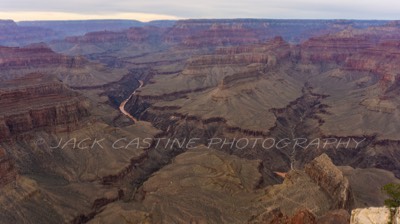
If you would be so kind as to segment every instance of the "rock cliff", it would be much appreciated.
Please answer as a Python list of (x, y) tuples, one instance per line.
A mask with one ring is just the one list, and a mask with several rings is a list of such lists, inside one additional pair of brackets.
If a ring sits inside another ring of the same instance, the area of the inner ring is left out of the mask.
[(310, 177), (314, 181), (333, 199), (332, 209), (345, 209), (349, 210), (353, 204), (353, 197), (350, 185), (348, 180), (338, 168), (333, 164), (331, 160), (326, 154), (322, 154), (322, 155), (316, 158), (305, 166), (305, 171)]
[[(89, 115), (88, 109), (90, 104), (83, 96), (71, 90), (55, 79), (45, 75), (39, 74), (32, 74), (20, 79), (2, 82), (0, 85), (0, 103), (1, 107), (0, 116), (0, 141), (3, 141), (10, 137), (39, 128), (47, 128), (54, 129), (61, 124), (65, 128), (73, 128), (77, 126), (80, 121)], [(18, 85), (13, 84), (18, 83)]]
[(6, 155), (6, 151), (2, 148), (0, 146), (0, 189), (4, 186), (9, 184), (15, 181), (17, 177), (17, 173), (15, 169), (15, 165), (13, 161)]
[(129, 72), (124, 69), (111, 69), (102, 64), (91, 62), (86, 58), (79, 56), (67, 56), (56, 53), (44, 44), (33, 44), (25, 47), (0, 47), (0, 67), (2, 70), (2, 75), (0, 76), (0, 80), (8, 80), (18, 78), (31, 73), (42, 73), (59, 79), (69, 86), (79, 88), (98, 86), (102, 86), (108, 83), (115, 82), (119, 80)]

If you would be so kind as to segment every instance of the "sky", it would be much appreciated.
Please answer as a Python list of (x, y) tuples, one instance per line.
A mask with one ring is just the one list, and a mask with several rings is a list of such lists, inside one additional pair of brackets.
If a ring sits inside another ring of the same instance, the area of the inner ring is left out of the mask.
[(332, 0), (328, 1), (324, 0), (185, 0), (76, 0), (59, 1), (55, 0), (0, 0), (0, 19), (12, 19), (16, 21), (29, 20), (64, 20), (87, 19), (134, 19), (144, 21), (163, 19), (214, 18), (261, 18), (284, 19), (383, 19), (396, 20), (400, 19), (400, 0)]

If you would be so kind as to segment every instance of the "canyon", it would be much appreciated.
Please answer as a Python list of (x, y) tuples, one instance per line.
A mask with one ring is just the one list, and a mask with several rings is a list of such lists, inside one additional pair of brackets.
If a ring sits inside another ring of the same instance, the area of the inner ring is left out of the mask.
[[(399, 103), (400, 25), (390, 21), (236, 19), (232, 20), (193, 20), (141, 22), (133, 21), (25, 22), (1, 21), (0, 75), (0, 222), (5, 223), (325, 223), (350, 223), (352, 211), (362, 212), (370, 207), (383, 207), (386, 196), (380, 189), (387, 183), (400, 183), (399, 136), (397, 124), (400, 118)], [(354, 139), (340, 144), (309, 144), (306, 148), (291, 141), (284, 147), (271, 146), (267, 149), (257, 139), (304, 139), (311, 143), (316, 139)], [(99, 139), (103, 142), (96, 147), (77, 147), (73, 144), (53, 147), (72, 139), (76, 142)], [(195, 140), (194, 147), (156, 143), (156, 139)], [(139, 147), (111, 147), (122, 140), (150, 139), (149, 145), (140, 140)], [(224, 139), (232, 144), (221, 142), (210, 146), (209, 139)], [(248, 139), (250, 147), (240, 147), (239, 139)], [(90, 31), (84, 28), (92, 24)]]

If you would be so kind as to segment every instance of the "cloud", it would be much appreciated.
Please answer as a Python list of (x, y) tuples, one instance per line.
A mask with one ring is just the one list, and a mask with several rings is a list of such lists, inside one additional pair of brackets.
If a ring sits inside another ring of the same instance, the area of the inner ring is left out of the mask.
[(173, 20), (184, 19), (179, 17), (159, 14), (141, 13), (103, 13), (99, 14), (81, 13), (54, 12), (44, 12), (36, 11), (32, 12), (28, 11), (20, 11), (16, 12), (0, 12), (0, 19), (11, 19), (15, 21), (43, 20), (79, 20), (102, 19), (120, 19), (139, 20), (145, 22), (156, 20)]
[(160, 15), (157, 19), (165, 18), (165, 15), (176, 18), (287, 18), (302, 18), (309, 19), (316, 18), (329, 19), (336, 18), (359, 19), (400, 19), (400, 1), (396, 0), (382, 0), (378, 1), (366, 0), (354, 0), (350, 1), (346, 0), (327, 1), (315, 0), (249, 0), (245, 1), (239, 0), (207, 0), (195, 1), (169, 0), (171, 1), (159, 0), (136, 1), (128, 0), (72, 0), (64, 1), (42, 0), (0, 0), (1, 7), (0, 11), (12, 13), (23, 12), (48, 12), (71, 13), (82, 16), (98, 16), (98, 18), (106, 18), (103, 16), (113, 16), (124, 13)]

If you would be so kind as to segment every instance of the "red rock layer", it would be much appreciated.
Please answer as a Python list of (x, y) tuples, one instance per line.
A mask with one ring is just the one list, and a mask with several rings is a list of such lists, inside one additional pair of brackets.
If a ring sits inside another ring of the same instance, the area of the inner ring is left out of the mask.
[(340, 63), (345, 61), (347, 57), (351, 55), (373, 46), (373, 42), (367, 37), (347, 37), (331, 36), (327, 36), (322, 38), (312, 38), (301, 45), (300, 55), (303, 60), (313, 62), (311, 63), (327, 62)]
[(399, 73), (398, 72), (400, 69), (400, 41), (390, 41), (381, 43), (375, 46), (364, 50), (358, 53), (347, 58), (346, 63), (346, 68), (348, 69), (360, 71), (368, 71), (378, 75), (382, 84), (388, 87), (395, 81)]
[(163, 28), (149, 27), (137, 27), (122, 31), (104, 31), (94, 32), (88, 33), (83, 36), (69, 37), (66, 38), (66, 41), (70, 43), (96, 43), (117, 42), (122, 43), (127, 41), (132, 42), (144, 42), (149, 41), (152, 37), (156, 36), (160, 36), (163, 31)]
[(20, 69), (45, 68), (43, 67), (59, 66), (67, 68), (77, 68), (82, 67), (89, 62), (82, 57), (70, 57), (66, 56), (56, 53), (49, 48), (45, 45), (40, 44), (36, 44), (25, 47), (4, 47), (0, 46), (0, 68), (5, 70)]
[(277, 37), (263, 44), (258, 44), (242, 46), (226, 47), (217, 49), (216, 53), (212, 55), (207, 55), (201, 56), (191, 59), (188, 63), (188, 67), (203, 66), (207, 66), (229, 64), (237, 65), (257, 63), (267, 64), (273, 56), (274, 60), (284, 58), (290, 55), (290, 47), (288, 43), (284, 41), (281, 37)]
[(393, 89), (397, 85), (398, 75), (398, 71), (400, 68), (400, 29), (392, 26), (373, 28), (362, 30), (356, 30), (350, 29), (334, 34), (310, 39), (300, 46), (300, 57), (303, 61), (313, 63), (337, 63), (343, 65), (342, 69), (366, 72), (370, 72), (376, 75), (384, 91), (390, 88)]
[[(85, 117), (89, 115), (87, 103), (84, 98), (62, 85), (63, 83), (35, 74), (24, 78), (16, 80), (3, 82), (0, 86), (0, 141), (17, 134), (42, 127), (53, 127), (59, 125), (72, 125), (76, 124)], [(13, 85), (16, 83), (20, 84), (17, 86)]]
[(197, 35), (193, 35), (183, 40), (183, 44), (187, 46), (194, 47), (209, 46), (230, 45), (234, 45), (246, 43), (255, 43), (260, 41), (259, 37), (256, 35), (255, 31), (245, 27), (241, 24), (214, 24), (208, 29), (200, 32)]
[[(22, 48), (16, 47), (0, 47), (0, 67), (3, 68), (14, 67), (12, 68), (19, 67), (25, 67), (33, 65), (37, 65), (35, 67), (42, 65), (54, 64), (61, 63), (63, 56), (57, 54), (50, 49), (44, 46), (33, 46), (31, 47), (26, 47)], [(36, 57), (32, 57), (33, 54)]]
[(317, 20), (313, 21), (307, 20), (272, 20), (238, 19), (236, 20), (186, 20), (178, 21), (175, 26), (168, 30), (163, 37), (163, 41), (171, 43), (182, 43), (187, 46), (197, 47), (200, 46), (206, 46), (246, 44), (265, 41), (276, 36), (283, 36), (285, 40), (299, 42), (297, 41), (305, 40), (312, 36), (316, 36), (345, 29), (349, 25), (353, 23), (362, 26), (373, 25), (365, 22), (352, 22), (348, 23), (343, 21), (327, 21)]

